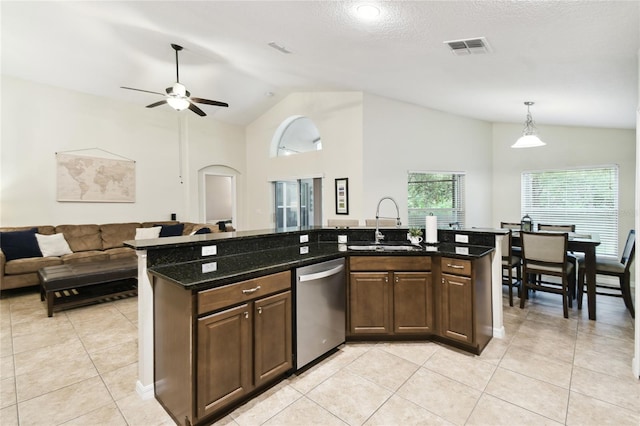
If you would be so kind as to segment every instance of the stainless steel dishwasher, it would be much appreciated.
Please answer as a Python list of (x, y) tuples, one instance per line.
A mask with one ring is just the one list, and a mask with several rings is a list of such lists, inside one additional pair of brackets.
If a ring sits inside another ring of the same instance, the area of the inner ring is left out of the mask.
[(295, 301), (295, 309), (296, 369), (299, 369), (326, 353), (345, 342), (346, 313), (346, 283), (344, 259), (336, 259), (296, 269)]

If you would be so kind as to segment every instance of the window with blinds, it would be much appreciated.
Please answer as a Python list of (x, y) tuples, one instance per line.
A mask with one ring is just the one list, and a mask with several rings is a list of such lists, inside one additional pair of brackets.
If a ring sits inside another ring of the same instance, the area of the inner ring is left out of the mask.
[(598, 254), (618, 256), (618, 165), (563, 170), (537, 171), (523, 172), (521, 182), (521, 213), (529, 215), (533, 221), (535, 230), (538, 223), (549, 224), (575, 224), (577, 233), (583, 234), (598, 233), (601, 243), (597, 248)]
[(464, 197), (464, 173), (449, 173), (409, 172), (408, 177), (408, 226), (424, 229), (425, 225), (425, 216), (432, 214), (438, 217), (438, 228), (449, 228), (455, 225), (464, 227), (465, 220)]

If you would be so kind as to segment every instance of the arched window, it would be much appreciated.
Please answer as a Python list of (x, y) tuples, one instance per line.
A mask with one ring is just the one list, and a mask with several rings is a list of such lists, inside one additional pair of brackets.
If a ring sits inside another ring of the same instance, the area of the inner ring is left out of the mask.
[(314, 123), (307, 117), (298, 115), (289, 117), (280, 124), (274, 135), (271, 146), (271, 157), (286, 156), (306, 152), (321, 150), (322, 146), (321, 138), (318, 130)]

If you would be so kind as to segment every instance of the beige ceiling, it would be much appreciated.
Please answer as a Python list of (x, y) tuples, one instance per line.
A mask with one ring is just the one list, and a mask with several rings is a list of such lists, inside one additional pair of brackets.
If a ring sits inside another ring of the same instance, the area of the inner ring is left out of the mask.
[[(225, 1), (59, 2), (1, 1), (2, 74), (134, 103), (143, 106), (161, 99), (156, 95), (123, 90), (120, 85), (161, 92), (175, 81), (174, 53), (169, 43), (178, 43), (186, 48), (180, 55), (180, 80), (194, 96), (229, 102), (229, 109), (203, 105), (209, 117), (245, 125), (292, 91), (363, 91), (435, 109), (494, 122), (523, 123), (526, 112), (523, 101), (536, 101), (532, 111), (536, 123), (635, 129), (638, 100), (638, 57), (640, 46), (640, 1), (349, 1)], [(491, 48), (490, 54), (454, 56), (443, 41), (485, 36)], [(355, 7), (363, 3), (378, 4), (382, 11), (377, 21), (361, 22), (354, 15)], [(274, 41), (292, 53), (284, 54), (267, 45)]]

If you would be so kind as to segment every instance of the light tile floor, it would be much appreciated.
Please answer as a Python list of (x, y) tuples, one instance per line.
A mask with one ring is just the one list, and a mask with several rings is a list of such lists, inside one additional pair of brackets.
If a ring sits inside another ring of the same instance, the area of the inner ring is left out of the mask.
[[(408, 425), (412, 424), (519, 425), (555, 424), (578, 425), (640, 425), (640, 382), (632, 377), (630, 364), (633, 354), (633, 323), (620, 298), (598, 297), (598, 322), (588, 321), (586, 309), (581, 312), (574, 307), (569, 319), (564, 319), (558, 296), (538, 293), (523, 310), (505, 305), (506, 338), (492, 340), (481, 356), (474, 356), (431, 342), (401, 343), (350, 343), (322, 362), (298, 376), (292, 376), (234, 411), (217, 423), (224, 425)], [(36, 290), (5, 293), (0, 302), (0, 425), (168, 425), (174, 423), (155, 400), (142, 401), (135, 392), (137, 373), (137, 302), (134, 298), (60, 312), (49, 318)]]

